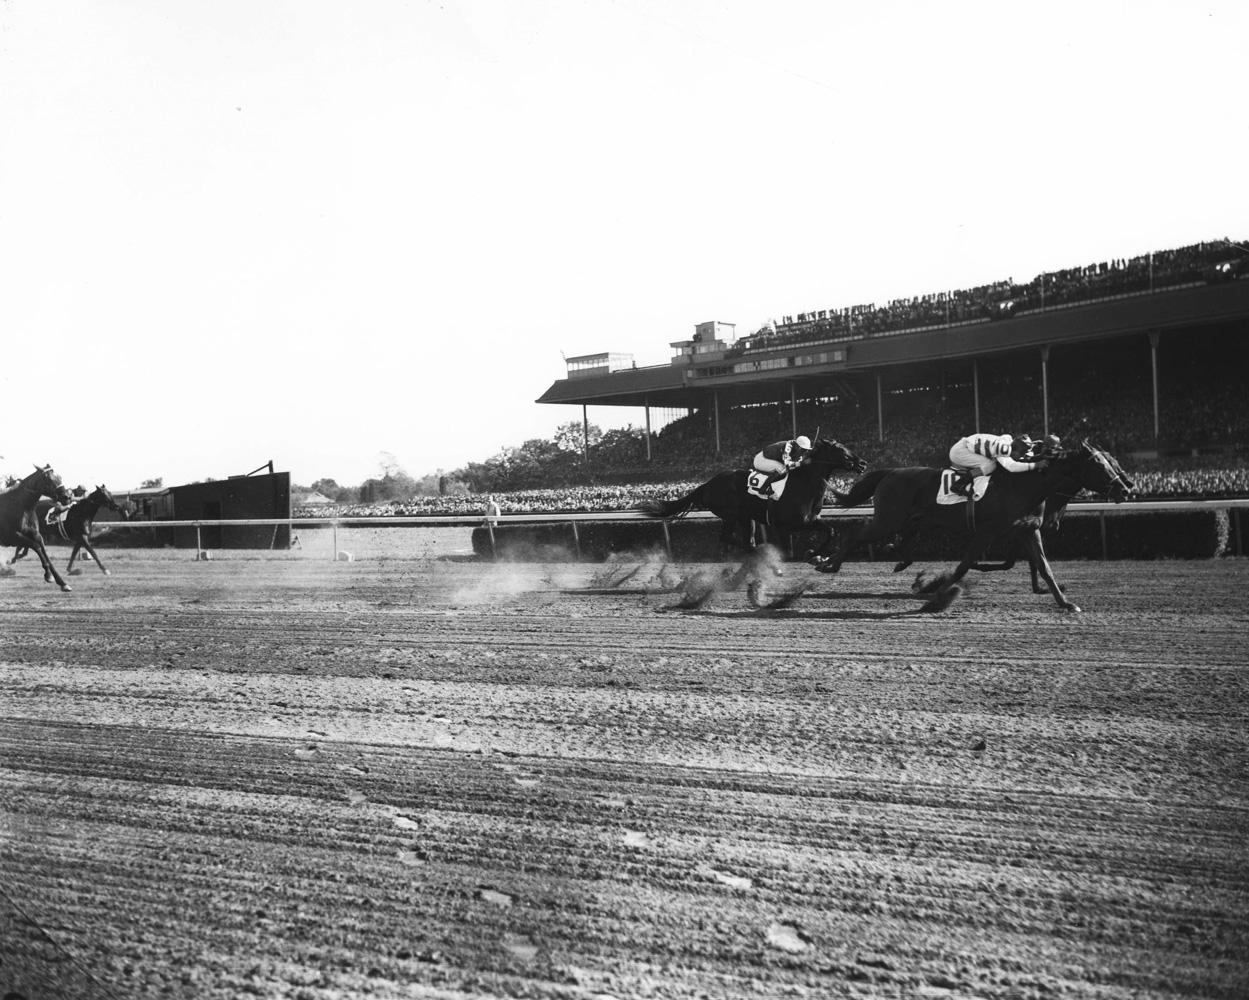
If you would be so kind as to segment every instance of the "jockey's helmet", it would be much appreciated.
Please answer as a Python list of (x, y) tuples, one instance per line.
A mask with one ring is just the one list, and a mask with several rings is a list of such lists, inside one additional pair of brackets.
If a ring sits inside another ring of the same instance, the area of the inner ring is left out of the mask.
[(812, 444), (809, 438), (803, 434), (794, 439), (793, 444), (804, 451), (808, 451), (812, 450)]
[(1046, 435), (1042, 443), (1042, 452), (1051, 453), (1058, 451), (1061, 446), (1060, 438), (1055, 434), (1051, 434)]

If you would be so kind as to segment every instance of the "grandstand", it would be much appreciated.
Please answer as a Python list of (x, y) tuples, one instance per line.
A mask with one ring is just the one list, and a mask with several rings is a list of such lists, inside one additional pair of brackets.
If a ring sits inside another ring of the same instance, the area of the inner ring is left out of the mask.
[[(597, 478), (656, 479), (677, 468), (698, 472), (746, 460), (766, 440), (821, 429), (855, 447), (872, 465), (943, 464), (950, 443), (972, 430), (1089, 435), (1140, 470), (1154, 463), (1181, 469), (1196, 459), (1227, 468), (1241, 464), (1248, 438), (1242, 388), (1249, 373), (1249, 252), (1243, 243), (1221, 240), (1041, 274), (1022, 284), (1006, 278), (971, 289), (899, 298), (887, 304), (829, 308), (794, 314), (739, 339), (732, 323), (699, 323), (691, 340), (674, 342), (669, 365), (580, 367), (549, 387), (538, 403), (581, 406), (585, 422), (592, 406), (639, 407), (645, 416), (645, 464), (637, 469), (590, 469)], [(655, 407), (681, 411), (686, 415), (652, 434), (650, 416)]]
[[(638, 407), (645, 417), (635, 449), (592, 448), (573, 474), (540, 467), (529, 482), (490, 487), (504, 512), (628, 510), (644, 499), (687, 491), (717, 471), (748, 464), (762, 443), (817, 429), (846, 443), (873, 468), (946, 464), (951, 443), (973, 430), (1059, 434), (1069, 439), (1087, 436), (1116, 455), (1136, 480), (1139, 497), (1155, 499), (1249, 498), (1249, 412), (1243, 387), (1249, 382), (1249, 253), (1244, 244), (1223, 240), (1042, 274), (1024, 284), (1002, 279), (971, 289), (897, 299), (882, 307), (867, 305), (797, 313), (740, 338), (732, 322), (700, 322), (691, 339), (673, 342), (670, 364), (638, 368), (630, 355), (607, 351), (570, 358), (568, 377), (551, 384), (538, 403), (581, 406), (584, 422), (592, 405)], [(482, 498), (470, 493), (398, 501), (295, 508), (295, 516), (362, 516), (478, 513)], [(650, 417), (657, 411), (670, 419), (653, 432)]]

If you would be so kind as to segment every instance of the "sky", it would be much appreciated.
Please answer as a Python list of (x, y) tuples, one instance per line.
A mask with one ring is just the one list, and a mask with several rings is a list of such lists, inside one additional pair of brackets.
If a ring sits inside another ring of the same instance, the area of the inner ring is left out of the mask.
[[(21, 475), (50, 462), (68, 484), (127, 489), (159, 476), (167, 486), (249, 472), (269, 462), (304, 486), (324, 477), (355, 486), (392, 460), (416, 478), (478, 462), (582, 417), (581, 408), (534, 402), (566, 370), (564, 358), (603, 351), (631, 353), (639, 366), (665, 363), (698, 322), (721, 319), (745, 334), (782, 315), (918, 295), (1225, 237), (1249, 238), (1249, 204), (1243, 180), (1249, 134), (1244, 92), (1249, 6), (1241, 0), (983, 2), (661, 0), (0, 0), (0, 338), (11, 358), (0, 367), (0, 472)], [(605, 428), (644, 424), (642, 410), (589, 407), (589, 421)]]

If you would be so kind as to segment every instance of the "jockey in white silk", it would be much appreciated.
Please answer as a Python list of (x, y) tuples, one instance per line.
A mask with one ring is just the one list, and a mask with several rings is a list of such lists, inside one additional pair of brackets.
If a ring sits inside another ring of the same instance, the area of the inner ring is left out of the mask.
[(957, 470), (974, 475), (972, 487), (974, 499), (980, 499), (987, 488), (989, 477), (999, 465), (1011, 472), (1027, 472), (1045, 468), (1049, 461), (1043, 458), (1033, 461), (1023, 460), (1032, 453), (1033, 443), (1027, 434), (1016, 437), (1009, 434), (996, 435), (983, 433), (976, 433), (962, 438), (951, 447), (949, 454), (951, 465)]

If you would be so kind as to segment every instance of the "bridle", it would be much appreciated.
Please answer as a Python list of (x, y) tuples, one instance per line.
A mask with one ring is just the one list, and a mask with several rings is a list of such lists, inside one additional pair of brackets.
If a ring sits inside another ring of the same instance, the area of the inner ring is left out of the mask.
[[(1125, 494), (1131, 494), (1133, 486), (1127, 481), (1126, 474), (1107, 455), (1103, 450), (1086, 443), (1090, 459), (1097, 461), (1104, 469), (1111, 473), (1112, 478), (1105, 486), (1095, 492), (1099, 495), (1108, 496), (1112, 488), (1118, 484)], [(1090, 488), (1082, 485), (1074, 494), (1056, 490), (1053, 495), (1068, 500), (1073, 500), (1082, 492)], [(1074, 452), (1068, 451), (1058, 457), (1074, 456)]]
[(1126, 479), (1126, 475), (1118, 465), (1102, 450), (1089, 445), (1090, 451), (1100, 461), (1104, 468), (1112, 472), (1112, 477), (1104, 492), (1109, 495), (1109, 490), (1117, 484), (1125, 494), (1131, 494), (1133, 485)]
[(58, 483), (55, 490), (49, 491), (46, 487), (52, 485), (51, 477), (47, 474), (45, 470), (39, 470), (40, 474), (38, 480), (39, 486), (28, 486), (25, 480), (19, 481), (14, 488), (29, 493), (34, 494), (36, 497), (45, 495), (56, 496), (56, 490), (64, 492), (64, 488), (63, 484)]

